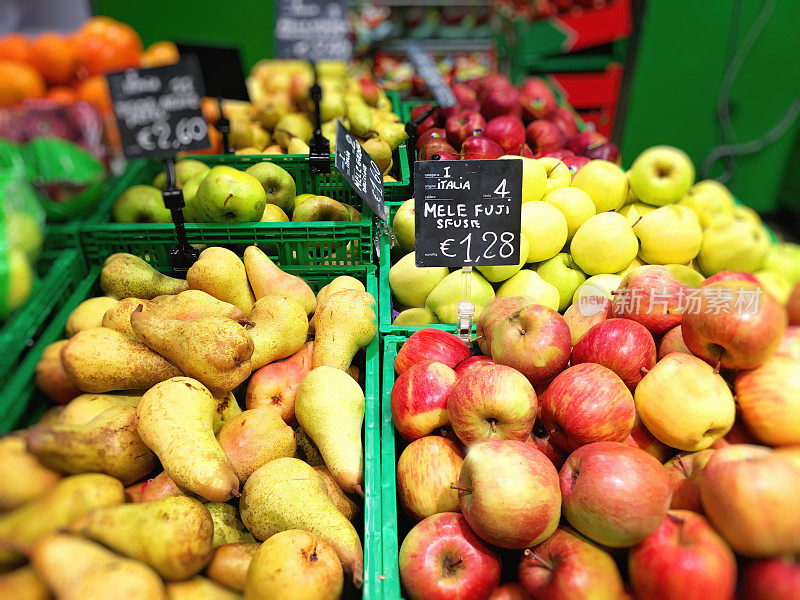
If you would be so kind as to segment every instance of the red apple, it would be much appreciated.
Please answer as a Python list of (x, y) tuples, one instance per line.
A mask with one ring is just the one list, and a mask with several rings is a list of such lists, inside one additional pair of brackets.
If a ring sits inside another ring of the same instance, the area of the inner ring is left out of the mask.
[(650, 600), (732, 600), (736, 586), (736, 559), (730, 548), (701, 515), (685, 510), (671, 510), (657, 530), (629, 552), (629, 574), (634, 591), (638, 597)]
[(506, 318), (497, 322), (491, 330), (490, 354), (496, 363), (510, 366), (521, 372), (535, 385), (549, 381), (565, 368), (568, 362), (571, 349), (570, 329), (565, 320), (557, 311), (539, 304), (531, 304), (515, 311)]
[(397, 493), (401, 504), (410, 515), (419, 521), (434, 514), (445, 512), (457, 512), (459, 508), (458, 492), (450, 487), (458, 479), (463, 462), (463, 454), (457, 445), (444, 437), (434, 435), (423, 437), (411, 442), (402, 452), (397, 463)]
[(564, 134), (567, 139), (568, 139), (578, 134), (578, 130), (573, 113), (565, 107), (557, 107), (553, 112), (550, 119), (557, 124)]
[(476, 134), (469, 137), (464, 141), (461, 147), (461, 152), (465, 160), (494, 159), (499, 158), (504, 155), (504, 151), (500, 145), (486, 137), (479, 131)]
[(572, 353), (571, 364), (594, 363), (604, 366), (616, 373), (629, 388), (633, 389), (643, 377), (656, 363), (656, 347), (652, 336), (648, 330), (638, 322), (627, 319), (612, 318), (602, 321), (591, 327), (574, 347)]
[(554, 94), (547, 84), (540, 80), (541, 84), (534, 85), (525, 83), (521, 86), (521, 91), (518, 99), (524, 122), (530, 122), (539, 119), (545, 119), (551, 117), (557, 106), (557, 101)]
[[(417, 129), (417, 136), (435, 127), (437, 122), (437, 111), (435, 110), (420, 123)], [(432, 103), (424, 103), (411, 108), (410, 115), (411, 119), (414, 120), (432, 107)]]
[(448, 117), (445, 123), (445, 128), (447, 140), (454, 147), (459, 148), (467, 138), (473, 135), (475, 131), (485, 129), (487, 125), (486, 121), (480, 113), (473, 111), (463, 111), (455, 115)]
[(657, 529), (665, 517), (670, 505), (671, 491), (666, 470), (653, 456), (641, 450), (616, 442), (599, 442), (580, 447), (571, 454), (560, 471), (560, 476), (564, 515), (573, 527), (598, 543), (617, 548), (628, 547), (640, 542)]
[(519, 154), (524, 158), (534, 158), (534, 154), (530, 147), (526, 144), (523, 144), (522, 146)]
[(537, 398), (532, 386), (522, 374), (507, 366), (493, 364), (484, 366), (459, 379), (454, 386), (447, 401), (447, 408), (452, 428), (461, 441), (468, 446), (478, 441), (510, 439), (515, 440), (525, 440), (533, 427), (537, 411)]
[(567, 156), (561, 159), (564, 164), (568, 166), (573, 179), (580, 169), (590, 162), (590, 159), (582, 156), (576, 156)]
[(568, 307), (564, 314), (564, 318), (568, 325), (570, 331), (572, 344), (576, 344), (591, 327), (605, 319), (609, 316), (611, 309), (611, 300), (597, 296), (596, 297), (601, 303), (595, 311), (593, 306), (591, 310), (586, 310), (586, 307), (578, 303), (572, 304)]
[(511, 86), (511, 81), (505, 74), (498, 72), (490, 72), (490, 73), (474, 81), (475, 89), (478, 99), (481, 99), (493, 89), (499, 87), (507, 87)]
[(561, 148), (557, 148), (536, 152), (535, 154), (535, 158), (540, 158), (549, 157), (556, 158), (562, 161), (567, 158), (574, 158), (575, 154), (569, 150)]
[(531, 444), (514, 440), (496, 440), (476, 444), (470, 448), (464, 461), (458, 482), (458, 496), (461, 510), (473, 531), (484, 540), (496, 546), (512, 549), (523, 549), (542, 542), (555, 531), (559, 523), (561, 502), (558, 473), (552, 463)]
[(658, 358), (659, 360), (668, 354), (675, 352), (679, 352), (691, 354), (683, 339), (681, 326), (679, 325), (666, 332), (659, 343), (658, 352)]
[(800, 360), (800, 326), (791, 325), (787, 327), (779, 345), (775, 353), (776, 356), (783, 356)]
[(720, 281), (726, 281), (730, 280), (735, 281), (749, 281), (753, 283), (759, 283), (757, 278), (752, 274), (740, 271), (723, 270), (705, 279), (701, 285), (704, 287)]
[(567, 140), (566, 147), (568, 149), (577, 155), (585, 155), (587, 149), (593, 146), (597, 146), (608, 141), (606, 137), (594, 130), (588, 129), (578, 133)]
[(686, 309), (681, 323), (684, 341), (692, 353), (712, 364), (731, 369), (752, 369), (759, 366), (774, 353), (780, 342), (787, 325), (786, 311), (772, 295), (764, 292), (757, 284), (743, 281), (721, 281), (699, 289), (699, 303)]
[(613, 371), (599, 364), (585, 363), (570, 367), (557, 376), (550, 384), (542, 399), (542, 423), (553, 441), (560, 447), (570, 451), (592, 442), (610, 441), (623, 442), (631, 432), (636, 414), (633, 397), (625, 384)]
[(419, 156), (418, 160), (430, 160), (433, 155), (456, 155), (457, 153), (455, 149), (445, 140), (439, 139), (431, 139), (423, 144), (419, 152)]
[(511, 86), (497, 86), (487, 91), (481, 98), (481, 114), (488, 119), (492, 119), (499, 116), (506, 115), (521, 117), (523, 108), (520, 104), (520, 95), (518, 91)]
[(508, 583), (497, 586), (486, 600), (531, 600), (524, 588), (518, 583)]
[(456, 375), (452, 368), (440, 362), (421, 362), (413, 365), (397, 378), (391, 392), (391, 407), (394, 424), (403, 438), (410, 441), (428, 435), (436, 429), (449, 424), (447, 409), (447, 399), (456, 381)]
[(800, 445), (800, 360), (781, 356), (774, 356), (755, 369), (741, 372), (735, 378), (735, 392), (740, 415), (747, 428), (759, 442), (773, 446)]
[(478, 111), (480, 108), (480, 103), (474, 90), (463, 84), (454, 84), (451, 88), (458, 104), (448, 109), (442, 109), (445, 118), (458, 111), (452, 111), (456, 107), (460, 110), (469, 110)]
[(630, 434), (622, 443), (645, 451), (653, 456), (662, 463), (670, 458), (674, 453), (674, 449), (660, 441), (648, 431), (637, 414), (637, 416)]
[(492, 119), (485, 125), (484, 135), (499, 144), (503, 149), (506, 154), (519, 155), (526, 140), (526, 131), (525, 126), (519, 117), (508, 115), (502, 115)]
[(446, 131), (442, 128), (435, 127), (427, 130), (418, 136), (416, 144), (416, 148), (418, 151), (422, 149), (429, 140), (437, 139), (446, 141)]
[(800, 325), (800, 283), (797, 283), (794, 288), (787, 303), (787, 308), (789, 324), (794, 325)]
[(700, 486), (701, 501), (705, 513), (717, 531), (721, 534), (737, 553), (750, 558), (772, 557), (780, 554), (800, 552), (800, 511), (796, 510), (800, 494), (800, 470), (790, 460), (766, 447), (737, 444), (718, 449), (706, 464)]
[(705, 466), (716, 450), (710, 448), (696, 452), (681, 452), (663, 465), (667, 471), (673, 493), (671, 504), (672, 509), (690, 510), (699, 513), (703, 513), (700, 497), (700, 483)]
[(448, 161), (461, 160), (462, 156), (458, 154), (454, 154), (447, 152), (435, 152), (429, 156), (427, 160), (433, 160)]
[(420, 362), (429, 361), (441, 362), (453, 368), (471, 355), (470, 349), (461, 339), (454, 335), (438, 329), (429, 328), (419, 330), (413, 333), (400, 349), (395, 359), (394, 365), (396, 373), (401, 374), (413, 365)]
[(711, 448), (716, 449), (734, 444), (744, 444), (759, 445), (758, 441), (755, 439), (742, 422), (741, 417), (737, 409), (737, 416), (729, 432), (724, 436), (712, 444)]
[(411, 600), (485, 600), (499, 583), (501, 571), (500, 561), (495, 551), (477, 537), (470, 529), (463, 515), (456, 513), (440, 513), (425, 519), (413, 527), (401, 544), (398, 557), (400, 578), (407, 598)]
[(668, 268), (660, 265), (646, 265), (637, 268), (627, 274), (623, 279), (616, 293), (612, 305), (612, 316), (633, 319), (642, 324), (654, 335), (660, 335), (681, 323), (681, 303), (687, 293), (687, 287), (675, 277)]
[(545, 119), (541, 119), (529, 123), (525, 131), (527, 141), (532, 149), (535, 153), (563, 148), (565, 141), (564, 135), (560, 128), (553, 122)]
[(554, 444), (546, 430), (539, 420), (537, 420), (526, 442), (533, 445), (552, 462), (557, 469), (560, 469), (566, 459), (568, 453)]
[(775, 558), (753, 561), (745, 567), (742, 579), (742, 600), (798, 600), (800, 596), (800, 555), (787, 555)]
[(623, 592), (623, 582), (616, 564), (609, 554), (569, 528), (560, 527), (552, 536), (535, 548), (525, 550), (519, 566), (518, 579), (531, 598), (539, 600), (618, 600)]
[(507, 296), (496, 298), (489, 302), (478, 318), (476, 324), (476, 335), (478, 344), (481, 351), (487, 356), (491, 354), (491, 345), (494, 328), (496, 324), (512, 315), (517, 313), (522, 309), (534, 304), (535, 300), (528, 296), (519, 295), (515, 296)]
[(455, 369), (456, 378), (457, 380), (487, 364), (494, 364), (494, 361), (490, 357), (484, 356), (471, 356), (466, 359), (457, 365)]
[(600, 144), (591, 146), (586, 149), (582, 155), (591, 160), (599, 159), (600, 160), (605, 160), (616, 164), (620, 164), (620, 155), (619, 148), (614, 144), (610, 142), (605, 142)]

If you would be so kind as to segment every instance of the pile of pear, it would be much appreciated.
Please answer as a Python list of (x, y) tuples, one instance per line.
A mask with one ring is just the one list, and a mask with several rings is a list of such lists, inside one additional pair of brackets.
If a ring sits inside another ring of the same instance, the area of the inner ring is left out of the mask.
[[(469, 274), (471, 299), (477, 317), (494, 297), (526, 295), (566, 316), (578, 316), (578, 303), (582, 297), (602, 295), (609, 301), (630, 272), (645, 265), (665, 265), (676, 279), (689, 287), (699, 287), (705, 278), (726, 270), (752, 272), (764, 289), (785, 305), (794, 286), (800, 282), (800, 245), (773, 241), (759, 215), (751, 208), (737, 204), (726, 186), (714, 180), (695, 181), (695, 170), (689, 157), (678, 148), (658, 145), (642, 152), (626, 173), (615, 163), (594, 159), (572, 175), (565, 164), (553, 157), (534, 159), (512, 156), (502, 158), (523, 161), (520, 255), (519, 264), (508, 266), (478, 266)], [(417, 267), (415, 263), (415, 203), (413, 197), (399, 207), (393, 219), (392, 265), (389, 274), (397, 325), (425, 325), (456, 322), (463, 287), (461, 271), (440, 267)], [(650, 168), (661, 161), (672, 165), (680, 175), (663, 182), (650, 174)]]
[[(209, 166), (205, 163), (194, 159), (182, 159), (175, 163), (175, 184), (182, 192), (185, 206), (182, 211), (185, 222), (194, 223), (291, 222), (336, 221), (360, 221), (362, 216), (354, 206), (326, 196), (307, 193), (297, 194), (296, 183), (291, 174), (276, 163), (265, 161), (253, 164), (244, 170), (225, 165)], [(112, 220), (121, 223), (172, 223), (171, 211), (165, 207), (162, 194), (166, 181), (165, 173), (160, 172), (150, 184), (136, 184), (126, 189), (115, 201), (112, 207)]]
[(0, 597), (90, 600), (113, 597), (146, 600), (171, 598), (339, 598), (347, 575), (357, 587), (363, 580), (363, 545), (352, 522), (358, 517), (364, 492), (364, 455), (362, 439), (365, 399), (354, 358), (377, 334), (374, 300), (360, 281), (348, 276), (334, 278), (316, 294), (303, 279), (282, 271), (256, 246), (249, 246), (241, 257), (222, 247), (207, 247), (182, 280), (165, 275), (130, 253), (109, 255), (99, 277), (104, 294), (79, 303), (67, 320), (64, 338), (45, 348), (34, 374), (38, 387), (56, 403), (36, 424), (0, 439)]

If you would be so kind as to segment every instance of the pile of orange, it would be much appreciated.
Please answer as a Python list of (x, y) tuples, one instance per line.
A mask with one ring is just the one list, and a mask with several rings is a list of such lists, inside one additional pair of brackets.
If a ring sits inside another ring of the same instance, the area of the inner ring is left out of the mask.
[(132, 27), (108, 17), (98, 16), (87, 20), (80, 29), (71, 35), (47, 33), (31, 38), (19, 33), (11, 33), (0, 37), (0, 106), (7, 106), (29, 98), (45, 97), (60, 101), (86, 100), (104, 111), (110, 108), (110, 100), (104, 74), (133, 67), (162, 65), (177, 62), (179, 57), (177, 47), (171, 42), (156, 42), (144, 51), (141, 39)]

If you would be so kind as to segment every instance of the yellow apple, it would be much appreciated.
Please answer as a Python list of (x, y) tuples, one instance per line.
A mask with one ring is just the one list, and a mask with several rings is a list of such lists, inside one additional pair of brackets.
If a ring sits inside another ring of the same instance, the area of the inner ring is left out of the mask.
[(646, 264), (641, 258), (637, 256), (631, 262), (628, 266), (616, 273), (617, 276), (623, 277), (633, 270), (637, 268)]
[(598, 213), (608, 211), (620, 209), (626, 202), (628, 190), (628, 179), (624, 171), (617, 165), (609, 161), (595, 159), (589, 162), (576, 173), (572, 185), (586, 192), (591, 198)]
[(640, 202), (635, 202), (630, 204), (627, 204), (621, 208), (618, 212), (627, 218), (632, 227), (638, 220), (646, 214), (657, 208)]
[(703, 180), (692, 186), (684, 197), (680, 200), (679, 204), (692, 209), (697, 215), (703, 229), (718, 221), (733, 218), (734, 214), (734, 200), (732, 195), (724, 185), (715, 180)]
[(572, 175), (569, 167), (560, 160), (553, 157), (543, 157), (536, 160), (544, 167), (547, 177), (546, 185), (544, 195), (545, 196), (554, 190), (571, 185)]
[(616, 212), (602, 212), (590, 218), (582, 224), (571, 241), (570, 252), (577, 265), (588, 275), (593, 275), (618, 272), (628, 266), (638, 253), (639, 247), (638, 240), (626, 218)]
[(529, 252), (526, 262), (539, 262), (551, 258), (560, 252), (567, 240), (568, 228), (566, 219), (562, 213), (553, 205), (543, 201), (534, 201), (523, 203), (521, 211), (521, 232), (529, 240)]
[(413, 197), (401, 204), (394, 218), (392, 225), (393, 230), (396, 241), (399, 247), (407, 252), (415, 250), (415, 202)]
[(770, 249), (770, 240), (764, 228), (759, 224), (753, 223), (749, 219), (736, 218), (716, 222), (704, 230), (698, 260), (703, 275), (710, 276), (724, 270), (734, 270), (752, 273), (760, 269)]
[(545, 281), (534, 271), (527, 269), (523, 269), (505, 282), (500, 287), (497, 291), (497, 297), (514, 296), (523, 295), (531, 297), (538, 303), (551, 308), (554, 310), (558, 310), (560, 299), (558, 289), (553, 285)]
[(690, 158), (686, 153), (677, 148), (669, 146), (655, 146), (645, 150), (637, 157), (628, 173), (630, 186), (641, 202), (657, 206), (661, 206), (679, 201), (688, 191), (694, 182), (695, 170)]
[(640, 243), (639, 256), (646, 262), (650, 264), (687, 263), (696, 257), (701, 245), (703, 234), (697, 214), (690, 208), (678, 205), (666, 205), (647, 213), (633, 226), (633, 230)]
[[(495, 298), (495, 293), (490, 283), (478, 272), (473, 270), (467, 274), (458, 269), (446, 276), (427, 296), (425, 307), (437, 316), (440, 322), (452, 324), (457, 322), (458, 314), (458, 303), (463, 302), (471, 302), (474, 307), (474, 317), (476, 321), (488, 303)], [(469, 294), (466, 298), (464, 293), (463, 277), (467, 277), (469, 282)]]
[(586, 192), (575, 187), (565, 187), (554, 190), (545, 196), (544, 200), (553, 205), (561, 211), (567, 221), (568, 233), (567, 239), (571, 240), (578, 228), (589, 218), (596, 214), (596, 210), (592, 200)]
[(533, 201), (541, 200), (545, 193), (548, 177), (544, 167), (539, 161), (531, 158), (527, 158), (515, 155), (506, 155), (499, 157), (502, 159), (518, 159), (522, 161), (522, 203)]
[(777, 272), (766, 270), (759, 270), (754, 273), (754, 275), (764, 289), (778, 300), (781, 304), (786, 305), (792, 292), (793, 287), (790, 281), (782, 274)]
[(479, 266), (475, 268), (490, 282), (495, 283), (507, 280), (518, 272), (526, 264), (529, 251), (529, 243), (526, 235), (521, 235), (520, 240), (520, 260), (517, 265), (501, 266)]

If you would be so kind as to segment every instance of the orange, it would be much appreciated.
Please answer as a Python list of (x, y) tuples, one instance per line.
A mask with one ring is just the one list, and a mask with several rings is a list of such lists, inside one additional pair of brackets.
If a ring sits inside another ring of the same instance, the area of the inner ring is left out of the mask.
[(195, 150), (185, 154), (220, 154), (223, 152), (221, 135), (213, 125), (208, 125), (208, 133), (209, 141), (211, 145), (209, 149)]
[(45, 93), (45, 83), (38, 71), (30, 65), (16, 61), (0, 60), (0, 106), (5, 106), (17, 103), (26, 99), (40, 97)]
[(68, 103), (76, 101), (78, 98), (76, 91), (68, 87), (58, 86), (50, 88), (46, 93), (45, 97), (57, 102)]
[(40, 71), (48, 85), (63, 85), (71, 81), (74, 77), (77, 64), (77, 59), (74, 49), (63, 36), (55, 33), (45, 33), (35, 38), (31, 46), (31, 63)]
[(172, 41), (159, 41), (153, 43), (146, 49), (141, 58), (141, 67), (151, 67), (160, 66), (177, 63), (180, 59), (180, 55), (177, 46)]
[(78, 31), (73, 38), (72, 42), (80, 63), (86, 70), (89, 75), (95, 75), (122, 70), (139, 66), (143, 47), (141, 39), (134, 29), (130, 26), (107, 17), (92, 17)]
[(78, 86), (77, 91), (78, 98), (91, 104), (102, 111), (107, 111), (111, 109), (111, 103), (110, 94), (105, 76), (101, 75), (95, 75), (85, 80)]
[(201, 97), (201, 112), (208, 123), (215, 123), (219, 120), (220, 116), (219, 104), (216, 98), (206, 97)]
[(0, 59), (4, 59), (30, 63), (31, 55), (31, 44), (27, 37), (23, 34), (14, 32), (0, 37)]

